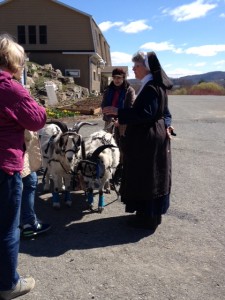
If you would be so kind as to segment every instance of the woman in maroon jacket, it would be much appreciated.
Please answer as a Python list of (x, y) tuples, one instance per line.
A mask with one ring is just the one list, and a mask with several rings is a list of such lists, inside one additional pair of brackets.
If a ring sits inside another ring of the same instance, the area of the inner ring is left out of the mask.
[(0, 196), (0, 277), (0, 299), (13, 299), (30, 291), (34, 287), (35, 283), (33, 277), (21, 278), (17, 272), (17, 265), (20, 235), (19, 226), (20, 211), (22, 190), (22, 181), (20, 173), (23, 168), (23, 158), (25, 149), (24, 138), (24, 130), (27, 129), (32, 131), (36, 131), (40, 129), (45, 125), (46, 119), (46, 113), (44, 108), (38, 105), (36, 101), (32, 98), (27, 90), (23, 86), (13, 79), (13, 77), (19, 78), (24, 67), (25, 61), (25, 56), (24, 49), (19, 45), (8, 35), (0, 35)]
[[(107, 106), (111, 106), (118, 108), (127, 108), (132, 106), (135, 100), (135, 91), (133, 87), (129, 83), (126, 79), (126, 72), (121, 68), (115, 68), (112, 72), (112, 76), (113, 80), (111, 82), (105, 90), (103, 96), (102, 104), (101, 105), (102, 109)], [(120, 149), (120, 160), (122, 163), (122, 157), (123, 155), (121, 147), (123, 137), (126, 129), (126, 125), (119, 124), (117, 118), (113, 116), (103, 114), (103, 119), (105, 122), (105, 130), (112, 133), (112, 128), (114, 127), (109, 128), (113, 121), (115, 126), (114, 137)]]

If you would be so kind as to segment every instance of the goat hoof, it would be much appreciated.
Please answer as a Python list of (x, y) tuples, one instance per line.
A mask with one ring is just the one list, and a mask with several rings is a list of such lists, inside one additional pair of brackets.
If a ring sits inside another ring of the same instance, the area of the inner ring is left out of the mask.
[(65, 202), (65, 203), (67, 207), (71, 207), (72, 205), (72, 201), (70, 200), (68, 201)]
[(53, 203), (53, 208), (56, 209), (60, 209), (60, 203)]
[(98, 207), (98, 212), (101, 213), (103, 212), (104, 208), (105, 207)]
[(89, 204), (89, 209), (92, 211), (94, 211), (93, 204)]

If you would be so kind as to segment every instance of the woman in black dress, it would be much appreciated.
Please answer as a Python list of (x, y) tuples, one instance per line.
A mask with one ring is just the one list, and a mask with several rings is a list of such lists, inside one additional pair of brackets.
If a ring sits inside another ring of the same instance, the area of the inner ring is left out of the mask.
[(135, 216), (131, 216), (129, 223), (132, 227), (149, 229), (153, 232), (161, 222), (161, 216), (167, 212), (170, 202), (171, 180), (171, 159), (170, 138), (168, 133), (173, 129), (171, 126), (171, 115), (168, 108), (168, 99), (166, 90), (172, 88), (172, 83), (163, 70), (155, 53), (150, 51), (146, 54), (139, 52), (134, 55), (132, 60), (134, 63), (133, 70), (137, 79), (141, 80), (142, 84), (132, 108), (124, 108), (120, 109), (110, 106), (104, 108), (102, 113), (117, 116), (120, 124), (127, 124), (123, 145), (124, 158), (123, 167), (123, 172), (121, 186), (121, 200), (125, 205), (125, 211), (129, 213), (136, 212)]

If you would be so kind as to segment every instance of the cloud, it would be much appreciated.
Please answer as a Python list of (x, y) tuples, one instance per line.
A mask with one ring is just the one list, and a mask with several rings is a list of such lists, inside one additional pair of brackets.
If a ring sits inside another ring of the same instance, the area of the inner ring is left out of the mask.
[(225, 52), (225, 43), (223, 46), (223, 44), (221, 45), (206, 45), (195, 47), (191, 47), (183, 51), (187, 54), (194, 54), (200, 56), (208, 57), (209, 56), (214, 56), (221, 52)]
[(116, 65), (127, 64), (131, 63), (132, 57), (132, 55), (126, 53), (120, 52), (111, 52), (111, 55), (112, 65)]
[(225, 60), (222, 60), (214, 62), (214, 65), (224, 65), (225, 64)]
[(101, 31), (103, 32), (107, 31), (113, 27), (118, 27), (123, 25), (123, 22), (116, 22), (106, 21), (104, 22), (103, 22), (98, 25)]
[(152, 28), (153, 27), (149, 26), (146, 24), (147, 20), (136, 20), (138, 21), (133, 21), (129, 23), (126, 25), (122, 25), (119, 30), (126, 33), (136, 33), (146, 30), (151, 30)]
[(172, 70), (166, 69), (165, 70), (166, 72), (169, 77), (173, 78), (177, 78), (185, 76), (192, 75), (201, 74), (202, 72), (198, 70), (189, 69), (183, 68), (177, 68)]
[(138, 21), (133, 21), (129, 23), (125, 24), (124, 22), (115, 22), (107, 21), (103, 22), (98, 25), (102, 32), (105, 32), (114, 27), (118, 27), (120, 31), (127, 33), (138, 33), (145, 30), (150, 30), (153, 28), (145, 23), (147, 23), (147, 20), (136, 20)]
[(219, 70), (223, 69), (225, 64), (225, 60), (219, 60), (221, 61), (217, 61), (212, 64), (215, 65), (217, 69), (218, 70)]
[(193, 65), (196, 67), (201, 67), (206, 65), (206, 62), (200, 62)]
[(169, 50), (176, 53), (181, 53), (184, 51), (180, 48), (177, 48), (172, 44), (166, 41), (164, 42), (157, 43), (155, 42), (148, 42), (140, 46), (140, 49), (145, 49), (146, 51), (150, 50), (151, 51), (167, 51)]
[(217, 45), (205, 45), (193, 47), (185, 48), (187, 49), (182, 48), (178, 48), (173, 44), (167, 41), (156, 43), (158, 42), (148, 42), (140, 46), (140, 49), (143, 49), (143, 51), (158, 51), (156, 52), (163, 51), (171, 51), (177, 54), (181, 54), (183, 53), (196, 55), (204, 57), (207, 57), (214, 56), (221, 52), (225, 52), (225, 44)]
[(210, 4), (206, 2), (208, 1), (202, 0), (198, 0), (193, 2), (192, 3), (179, 6), (174, 9), (170, 10), (171, 9), (165, 9), (162, 11), (164, 14), (172, 16), (175, 21), (180, 22), (187, 21), (193, 19), (197, 19), (206, 16), (207, 13), (211, 10), (217, 7), (217, 4)]
[(225, 13), (221, 13), (219, 16), (219, 17), (224, 18), (225, 18)]

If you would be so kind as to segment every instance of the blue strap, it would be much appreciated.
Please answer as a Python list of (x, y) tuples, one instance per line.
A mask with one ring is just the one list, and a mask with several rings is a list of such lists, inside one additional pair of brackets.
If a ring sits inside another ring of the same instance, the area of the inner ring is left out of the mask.
[(98, 206), (100, 207), (104, 207), (105, 205), (104, 199), (104, 195), (99, 195), (99, 201)]

